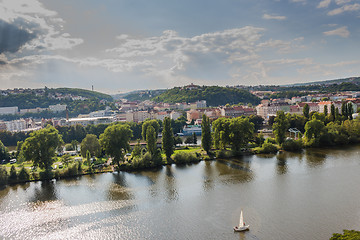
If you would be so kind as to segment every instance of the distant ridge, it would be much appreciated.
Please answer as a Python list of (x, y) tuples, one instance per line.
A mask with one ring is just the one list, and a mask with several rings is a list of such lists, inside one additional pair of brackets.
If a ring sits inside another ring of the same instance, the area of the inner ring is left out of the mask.
[(283, 87), (294, 87), (301, 86), (318, 85), (325, 85), (340, 84), (345, 82), (349, 83), (360, 84), (360, 77), (347, 77), (349, 78), (344, 78), (338, 79), (317, 81), (305, 83), (298, 83), (294, 84), (280, 85)]

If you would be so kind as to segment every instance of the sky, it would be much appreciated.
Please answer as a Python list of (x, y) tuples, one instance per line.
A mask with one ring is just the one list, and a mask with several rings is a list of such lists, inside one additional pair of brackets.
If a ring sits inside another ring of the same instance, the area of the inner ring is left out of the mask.
[(186, 85), (192, 83), (200, 85), (277, 85), (360, 76), (360, 0), (160, 0), (0, 0), (0, 89), (19, 88), (65, 87), (91, 89), (112, 94), (142, 89), (161, 89)]

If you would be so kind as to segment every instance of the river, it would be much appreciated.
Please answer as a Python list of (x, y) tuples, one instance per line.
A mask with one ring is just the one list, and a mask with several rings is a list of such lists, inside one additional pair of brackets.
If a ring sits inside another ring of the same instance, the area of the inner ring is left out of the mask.
[[(258, 239), (273, 240), (329, 239), (333, 232), (340, 232), (344, 229), (360, 229), (360, 145), (338, 149), (311, 149), (300, 154), (288, 153), (280, 153), (276, 155), (260, 155), (248, 156), (237, 159), (210, 161), (184, 166), (166, 166), (159, 170), (134, 173), (108, 173), (91, 176), (83, 176), (76, 179), (45, 182), (35, 182), (10, 186), (0, 190), (0, 238), (19, 239)], [(243, 210), (245, 223), (250, 225), (250, 231), (242, 233), (233, 233), (233, 227), (238, 223), (240, 210)]]

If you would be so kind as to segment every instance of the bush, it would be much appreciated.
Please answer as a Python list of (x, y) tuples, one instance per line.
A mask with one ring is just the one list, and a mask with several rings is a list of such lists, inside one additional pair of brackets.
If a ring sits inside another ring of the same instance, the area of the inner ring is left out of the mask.
[(228, 158), (233, 157), (233, 153), (230, 151), (228, 151), (223, 149), (216, 152), (216, 158)]
[(265, 140), (265, 143), (260, 147), (255, 148), (254, 151), (257, 153), (262, 153), (266, 154), (271, 153), (276, 153), (278, 150), (277, 146), (271, 143), (267, 143)]
[(12, 165), (10, 170), (10, 174), (8, 180), (10, 181), (8, 182), (12, 182), (16, 181), (17, 177), (17, 175), (16, 170), (14, 165)]
[(19, 182), (20, 181), (29, 181), (30, 179), (30, 175), (27, 170), (26, 170), (24, 166), (23, 166), (20, 171), (18, 175)]
[(5, 168), (4, 168), (0, 166), (0, 186), (2, 185), (6, 185), (7, 183), (8, 178), (8, 174)]
[(198, 162), (199, 160), (194, 153), (183, 152), (179, 152), (174, 155), (174, 162), (177, 164), (183, 164), (187, 163)]
[(286, 139), (284, 143), (282, 144), (282, 148), (287, 151), (293, 152), (297, 152), (302, 150), (303, 146), (302, 140), (301, 139), (295, 140), (294, 140), (290, 138), (291, 139)]
[(72, 164), (67, 168), (64, 170), (63, 175), (64, 177), (68, 177), (77, 176), (78, 174), (78, 165), (79, 164), (75, 163), (73, 164)]
[(275, 138), (272, 138), (268, 137), (270, 138), (266, 138), (264, 142), (265, 143), (277, 144), (276, 143), (276, 142)]

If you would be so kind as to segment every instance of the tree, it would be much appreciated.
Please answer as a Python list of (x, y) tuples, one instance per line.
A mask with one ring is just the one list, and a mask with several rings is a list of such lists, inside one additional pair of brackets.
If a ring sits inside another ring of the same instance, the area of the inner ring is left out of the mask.
[(335, 116), (336, 112), (335, 114), (335, 108), (334, 104), (331, 104), (330, 113), (330, 119), (331, 121), (335, 121)]
[(305, 143), (308, 145), (318, 145), (319, 143), (320, 136), (324, 133), (325, 127), (324, 123), (322, 121), (315, 119), (312, 120), (307, 122), (305, 126), (305, 131), (304, 135), (305, 139)]
[(273, 129), (276, 141), (280, 146), (283, 142), (284, 142), (286, 137), (286, 133), (289, 127), (289, 123), (283, 111), (278, 111), (275, 119), (275, 123), (273, 125)]
[(12, 181), (16, 181), (17, 177), (17, 173), (14, 165), (12, 165), (10, 171), (9, 180)]
[(79, 143), (77, 140), (72, 140), (71, 143), (73, 149), (77, 152), (78, 151), (78, 147)]
[(324, 107), (324, 113), (326, 117), (328, 114), (328, 106), (326, 104)]
[[(223, 147), (230, 143), (230, 127), (229, 129), (230, 123), (230, 119), (224, 118), (218, 118), (218, 119), (214, 121), (212, 125), (214, 133), (214, 144), (216, 149), (223, 149), (220, 147)], [(224, 132), (221, 138), (221, 133), (222, 131)]]
[(193, 144), (196, 145), (197, 143), (197, 137), (195, 132), (194, 131), (192, 138), (193, 136)]
[(156, 135), (157, 136), (159, 132), (160, 128), (160, 126), (157, 120), (145, 120), (147, 121), (143, 122), (142, 127), (142, 136), (143, 140), (146, 140), (147, 129), (150, 125), (151, 126), (154, 128)]
[(136, 145), (135, 145), (133, 150), (131, 154), (132, 158), (138, 157), (141, 156), (142, 152), (141, 146), (140, 144), (140, 140), (139, 138)]
[(253, 137), (254, 133), (254, 124), (250, 122), (248, 118), (243, 118), (239, 117), (237, 118), (231, 119), (230, 125), (231, 133), (230, 132), (231, 147), (234, 153), (238, 153), (239, 152), (241, 147), (246, 145)]
[(115, 124), (117, 125), (112, 125), (106, 128), (103, 134), (100, 135), (100, 144), (106, 153), (112, 157), (118, 166), (120, 166), (120, 160), (124, 160), (124, 155), (130, 148), (129, 142), (131, 137), (132, 137), (132, 132), (129, 126), (130, 125), (125, 124), (119, 125), (121, 124)]
[(305, 104), (303, 108), (303, 114), (308, 120), (309, 118), (310, 109), (308, 104)]
[(263, 125), (264, 120), (261, 116), (257, 115), (250, 115), (249, 117), (249, 121), (253, 123), (254, 125), (254, 127), (256, 131), (260, 129)]
[(156, 152), (157, 146), (157, 135), (155, 130), (154, 127), (150, 126), (147, 127), (146, 136), (147, 148), (148, 152), (150, 152), (152, 156), (154, 156)]
[(352, 114), (354, 113), (353, 106), (351, 102), (350, 101), (347, 105), (348, 112), (347, 110), (348, 115), (348, 119), (352, 120), (353, 119)]
[(180, 136), (176, 136), (175, 138), (174, 136), (174, 145), (176, 148), (176, 145), (181, 144), (183, 143), (182, 138)]
[[(21, 151), (21, 146), (22, 148), (23, 141), (19, 141), (17, 142), (16, 151), (16, 157), (18, 157)], [(1, 156), (0, 158), (1, 160)]]
[(167, 160), (170, 160), (172, 155), (174, 151), (174, 142), (173, 131), (171, 126), (171, 122), (170, 118), (166, 117), (163, 122), (162, 141), (162, 147), (165, 153)]
[(56, 155), (56, 150), (59, 146), (63, 144), (62, 139), (57, 130), (53, 127), (49, 125), (45, 128), (31, 133), (29, 137), (25, 141), (21, 149), (23, 155), (26, 161), (33, 161), (33, 166), (38, 166), (46, 171), (50, 171), (51, 165), (53, 164), (55, 155)]
[(61, 158), (61, 162), (66, 166), (68, 166), (71, 161), (71, 158), (69, 154), (64, 154)]
[(338, 233), (334, 233), (330, 240), (353, 240), (360, 239), (360, 231), (350, 230), (343, 230), (343, 234)]
[(206, 152), (208, 155), (211, 148), (212, 142), (211, 130), (210, 121), (208, 117), (204, 114), (202, 118), (202, 134), (201, 143), (202, 147)]
[(187, 136), (184, 142), (186, 144), (192, 144), (193, 142), (193, 137), (191, 136)]
[(91, 161), (91, 154), (89, 150), (86, 152), (86, 159), (88, 166), (88, 172), (92, 173), (93, 171), (93, 167)]
[(0, 139), (0, 160), (8, 160), (9, 158), (9, 153), (7, 147), (6, 148)]
[(8, 174), (5, 167), (0, 166), (0, 186), (5, 185), (7, 182), (8, 178)]
[(82, 157), (86, 157), (87, 151), (89, 151), (92, 157), (93, 156), (99, 156), (101, 152), (101, 147), (98, 138), (93, 134), (87, 134), (86, 136), (81, 143), (80, 147)]

